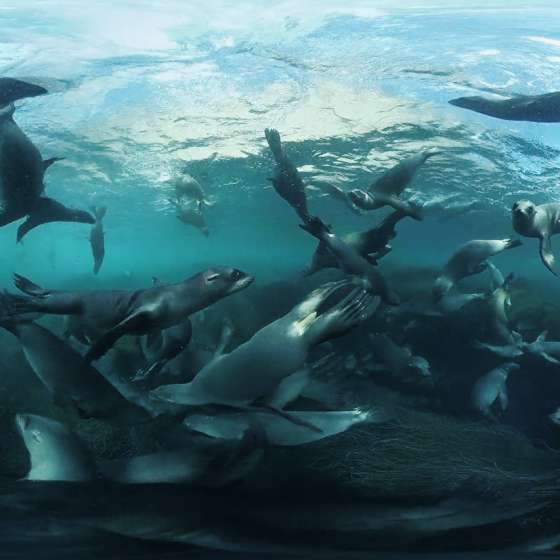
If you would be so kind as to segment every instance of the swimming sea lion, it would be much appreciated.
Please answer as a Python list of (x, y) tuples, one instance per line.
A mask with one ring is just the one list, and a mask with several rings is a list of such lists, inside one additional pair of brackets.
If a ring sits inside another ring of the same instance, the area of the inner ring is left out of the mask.
[[(399, 197), (415, 176), (421, 167), (426, 161), (429, 158), (440, 154), (440, 152), (432, 150), (430, 151), (423, 151), (418, 154), (405, 159), (384, 173), (369, 186), (367, 190), (372, 196), (381, 195)], [(381, 207), (386, 204), (380, 199)]]
[(423, 217), (422, 208), (417, 204), (407, 201), (403, 201), (397, 196), (378, 193), (371, 193), (358, 189), (354, 189), (348, 195), (351, 201), (359, 208), (363, 210), (372, 210), (381, 208), (385, 206), (389, 206), (418, 221), (422, 221)]
[(134, 378), (135, 382), (156, 374), (164, 368), (166, 364), (178, 356), (182, 351), (186, 349), (192, 337), (192, 322), (188, 319), (177, 325), (165, 329), (161, 334), (161, 340), (159, 346), (155, 352), (155, 354), (146, 367), (139, 370)]
[(30, 464), (30, 469), (24, 479), (34, 481), (64, 481), (81, 482), (93, 480), (97, 477), (96, 465), (89, 451), (80, 439), (71, 431), (62, 424), (54, 420), (33, 414), (17, 414), (15, 418), (16, 426), (29, 454)]
[(0, 323), (0, 325), (18, 338), (27, 361), (41, 382), (53, 396), (56, 403), (64, 407), (76, 410), (82, 417), (105, 418), (124, 423), (136, 423), (149, 420), (150, 415), (146, 410), (128, 401), (101, 373), (91, 366), (84, 363), (82, 356), (70, 346), (45, 328), (31, 321), (10, 321)]
[(106, 213), (107, 207), (93, 207), (92, 210), (96, 220), (90, 231), (90, 242), (94, 263), (93, 273), (97, 275), (103, 263), (105, 252), (104, 238), (103, 219)]
[(489, 418), (495, 420), (495, 417), (492, 411), (492, 407), (496, 400), (499, 400), (502, 412), (506, 411), (508, 405), (507, 380), (510, 373), (519, 369), (519, 365), (512, 362), (508, 362), (492, 370), (477, 380), (473, 388), (471, 396), (471, 402), (474, 409)]
[(463, 97), (450, 100), (450, 104), (500, 119), (512, 121), (523, 121), (547, 123), (553, 123), (560, 122), (560, 92), (553, 92), (536, 96), (520, 95), (505, 99), (491, 99), (480, 96)]
[(318, 239), (337, 259), (340, 267), (345, 273), (357, 276), (365, 282), (369, 291), (380, 296), (384, 301), (390, 305), (398, 305), (400, 300), (397, 294), (391, 290), (382, 274), (368, 260), (358, 253), (355, 249), (333, 234), (325, 224), (318, 218), (308, 218), (308, 222), (299, 226)]
[(316, 290), (284, 316), (259, 330), (253, 337), (230, 352), (213, 360), (202, 369), (190, 383), (160, 386), (151, 393), (156, 399), (192, 406), (219, 404), (241, 406), (248, 405), (259, 399), (271, 397), (284, 379), (303, 367), (310, 349), (320, 343), (347, 332), (370, 316), (378, 306), (379, 299), (348, 282), (344, 281), (326, 285)]
[(278, 131), (274, 129), (265, 129), (265, 135), (272, 154), (276, 163), (274, 177), (270, 179), (276, 192), (295, 210), (298, 215), (305, 223), (309, 218), (304, 183), (296, 167), (288, 158), (283, 150), (280, 135)]
[(186, 173), (172, 180), (175, 188), (175, 193), (178, 198), (186, 197), (200, 202), (204, 204), (205, 202), (205, 194), (203, 189), (199, 182), (194, 177)]
[(179, 201), (171, 201), (175, 206), (177, 210), (177, 218), (182, 222), (188, 225), (191, 225), (198, 229), (207, 237), (209, 236), (209, 229), (204, 215), (202, 210), (203, 206), (202, 202), (196, 201), (183, 202), (178, 200)]
[(375, 335), (370, 335), (369, 338), (375, 358), (381, 361), (383, 367), (387, 369), (397, 377), (409, 377), (410, 375), (426, 377), (431, 377), (430, 365), (424, 357), (413, 355), (409, 348), (401, 347), (385, 334), (377, 334)]
[(543, 331), (536, 339), (533, 343), (525, 343), (521, 346), (524, 352), (530, 355), (536, 356), (556, 365), (560, 365), (560, 341), (547, 341), (548, 331)]
[(514, 248), (522, 245), (521, 241), (514, 239), (504, 239), (500, 240), (472, 240), (460, 246), (453, 254), (444, 267), (442, 272), (435, 281), (433, 288), (433, 297), (436, 302), (442, 298), (458, 281), (464, 278), (484, 271), (487, 267), (486, 260), (491, 257), (505, 250)]
[(11, 302), (12, 312), (17, 314), (37, 312), (51, 314), (74, 315), (80, 316), (85, 330), (105, 332), (92, 345), (85, 358), (88, 362), (99, 358), (105, 354), (121, 336), (127, 334), (144, 335), (154, 330), (163, 329), (179, 324), (187, 317), (225, 297), (249, 286), (254, 278), (237, 269), (226, 267), (214, 267), (193, 276), (179, 283), (153, 287), (144, 290), (130, 291), (123, 290), (65, 291), (57, 291), (45, 290), (20, 275), (15, 275), (16, 286), (30, 297), (10, 295), (6, 296)]
[(96, 461), (81, 439), (61, 422), (37, 415), (17, 414), (16, 425), (29, 453), (31, 467), (25, 480), (81, 482), (102, 478), (125, 484), (168, 483), (185, 483), (218, 486), (238, 480), (254, 468), (262, 456), (262, 443), (255, 436), (254, 429), (250, 426), (246, 428), (238, 441), (216, 440), (194, 442), (188, 448), (165, 451), (108, 461)]
[[(404, 212), (396, 211), (390, 214), (376, 227), (360, 232), (354, 232), (341, 236), (342, 241), (351, 247), (366, 259), (377, 261), (390, 252), (391, 248), (387, 243), (392, 239), (396, 237), (395, 225), (407, 215)], [(311, 265), (305, 274), (310, 275), (324, 268), (337, 268), (339, 265), (336, 258), (323, 243), (320, 242), (313, 256)]]
[(540, 205), (536, 205), (528, 200), (521, 200), (514, 203), (512, 210), (512, 223), (516, 232), (526, 237), (535, 237), (540, 239), (540, 254), (542, 262), (553, 274), (558, 275), (558, 273), (555, 269), (555, 258), (552, 252), (551, 243), (551, 236), (560, 232), (560, 204), (556, 203), (551, 203)]
[(54, 158), (44, 161), (39, 151), (13, 120), (15, 108), (13, 104), (15, 100), (47, 93), (44, 88), (18, 80), (7, 78), (0, 78), (0, 227), (27, 216), (27, 220), (18, 228), (17, 235), (18, 243), (32, 229), (42, 224), (55, 221), (78, 222), (94, 224), (95, 220), (90, 214), (84, 211), (68, 208), (54, 200), (43, 196), (45, 171), (49, 166), (60, 158)]

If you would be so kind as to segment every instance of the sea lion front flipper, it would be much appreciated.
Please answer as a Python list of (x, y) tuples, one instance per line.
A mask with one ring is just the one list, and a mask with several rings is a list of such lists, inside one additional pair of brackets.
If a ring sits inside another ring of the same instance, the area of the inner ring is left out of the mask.
[(66, 159), (63, 157), (54, 157), (43, 160), (43, 172), (45, 173), (50, 166), (57, 162)]
[(549, 235), (546, 235), (540, 238), (540, 253), (541, 259), (543, 263), (554, 275), (558, 276), (558, 272), (554, 269), (555, 263), (555, 258), (552, 252), (551, 239)]
[(282, 380), (268, 401), (269, 404), (279, 409), (283, 409), (288, 404), (298, 398), (309, 381), (310, 373), (307, 368), (299, 370)]
[(63, 222), (74, 222), (94, 224), (96, 219), (89, 213), (81, 210), (69, 208), (51, 198), (41, 197), (36, 202), (26, 221), (17, 229), (17, 242), (20, 242), (27, 233), (38, 226), (47, 223), (60, 221)]
[(151, 317), (151, 313), (146, 310), (138, 310), (109, 330), (104, 334), (93, 344), (85, 355), (84, 360), (89, 363), (102, 357), (108, 350), (112, 348), (116, 341), (125, 334), (133, 334), (143, 330), (142, 328)]

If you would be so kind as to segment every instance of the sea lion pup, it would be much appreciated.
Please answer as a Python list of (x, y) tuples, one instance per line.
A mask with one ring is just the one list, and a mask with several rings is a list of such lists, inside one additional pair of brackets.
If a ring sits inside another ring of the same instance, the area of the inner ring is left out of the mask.
[(556, 341), (547, 341), (548, 331), (544, 331), (531, 343), (525, 343), (520, 346), (526, 354), (535, 356), (545, 360), (556, 365), (560, 365), (560, 342)]
[(26, 414), (16, 414), (16, 425), (29, 454), (31, 467), (25, 480), (81, 482), (92, 480), (100, 477), (125, 484), (166, 483), (197, 483), (213, 486), (228, 484), (245, 476), (261, 460), (263, 442), (257, 438), (253, 428), (247, 428), (238, 442), (216, 441), (195, 443), (188, 448), (158, 452), (124, 459), (96, 462), (92, 454), (78, 436), (62, 423), (46, 417)]
[[(397, 223), (407, 215), (399, 211), (395, 211), (390, 214), (376, 227), (360, 232), (353, 232), (342, 236), (342, 241), (354, 249), (365, 258), (371, 262), (378, 260), (390, 252), (391, 248), (389, 241), (396, 237), (396, 232), (395, 228)], [(320, 242), (313, 256), (311, 265), (305, 273), (309, 275), (314, 273), (324, 268), (336, 268), (339, 266), (338, 261), (334, 255), (328, 250), (324, 243)]]
[(450, 104), (500, 119), (512, 121), (523, 121), (547, 123), (553, 123), (560, 122), (560, 92), (553, 92), (534, 96), (520, 95), (505, 99), (491, 99), (480, 96), (463, 97), (450, 100)]
[(23, 276), (15, 275), (15, 286), (31, 297), (7, 295), (15, 314), (32, 313), (36, 312), (49, 314), (76, 315), (80, 317), (87, 330), (100, 331), (105, 333), (97, 339), (86, 355), (85, 361), (90, 362), (103, 356), (121, 336), (128, 334), (143, 335), (159, 329), (164, 329), (179, 324), (192, 314), (203, 309), (225, 297), (247, 287), (253, 282), (254, 278), (237, 269), (226, 267), (214, 267), (193, 276), (179, 283), (152, 287), (147, 289), (134, 291), (116, 290), (72, 291), (53, 291), (43, 289)]
[(177, 210), (177, 214), (176, 216), (178, 220), (187, 225), (191, 225), (200, 230), (207, 238), (209, 235), (209, 230), (203, 211), (203, 203), (200, 201), (192, 201), (186, 202), (179, 200), (174, 201), (170, 200)]
[(302, 369), (311, 348), (329, 339), (344, 334), (371, 316), (379, 304), (379, 299), (349, 282), (345, 281), (325, 285), (312, 292), (304, 301), (297, 305), (287, 314), (259, 330), (253, 337), (227, 354), (221, 355), (206, 365), (190, 383), (160, 386), (150, 393), (157, 399), (190, 406), (213, 404), (232, 405), (238, 407), (249, 405), (260, 399), (272, 397), (284, 379)]
[(84, 363), (81, 355), (71, 347), (48, 330), (31, 321), (2, 321), (0, 325), (18, 338), (27, 361), (38, 378), (52, 395), (56, 404), (74, 411), (81, 416), (89, 418), (109, 419), (123, 424), (140, 422), (149, 420), (151, 416), (145, 409), (129, 401), (96, 369)]
[(516, 232), (526, 237), (540, 238), (540, 256), (543, 263), (553, 274), (559, 275), (555, 268), (555, 257), (552, 252), (551, 241), (551, 236), (560, 232), (560, 204), (556, 203), (551, 203), (538, 205), (526, 200), (521, 200), (514, 203), (512, 207), (512, 225)]
[(347, 244), (331, 232), (327, 226), (318, 218), (314, 217), (309, 219), (305, 224), (300, 225), (301, 228), (308, 232), (322, 242), (335, 257), (339, 263), (339, 267), (347, 274), (353, 275), (362, 279), (366, 284), (367, 288), (371, 293), (380, 295), (384, 302), (390, 305), (398, 305), (400, 301), (398, 295), (390, 289), (381, 273), (365, 258), (361, 255), (352, 247)]
[[(342, 241), (348, 245), (373, 264), (373, 260), (377, 261), (392, 250), (388, 242), (396, 237), (396, 232), (395, 227), (400, 220), (406, 217), (405, 213), (399, 211), (395, 211), (388, 215), (380, 224), (373, 228), (360, 232), (354, 232), (341, 236)], [(324, 268), (335, 268), (339, 267), (338, 261), (334, 255), (328, 250), (324, 243), (320, 242), (313, 256), (311, 265), (306, 271), (306, 275), (310, 275)]]
[(17, 229), (17, 242), (21, 241), (30, 230), (44, 223), (59, 221), (88, 223), (93, 224), (96, 220), (87, 212), (69, 208), (54, 200), (42, 195), (45, 189), (44, 176), (48, 167), (60, 158), (53, 158), (43, 161), (40, 152), (13, 120), (15, 108), (12, 102), (27, 97), (31, 97), (48, 93), (44, 88), (12, 78), (0, 78), (0, 227), (27, 216), (26, 221)]
[(523, 243), (516, 239), (503, 239), (501, 240), (472, 240), (460, 246), (452, 255), (444, 267), (442, 272), (435, 281), (432, 292), (434, 301), (438, 301), (460, 280), (464, 278), (484, 271), (487, 267), (487, 259), (500, 253), (505, 250), (514, 248), (519, 246)]
[(490, 419), (497, 420), (492, 411), (492, 407), (498, 399), (503, 413), (506, 411), (508, 406), (507, 380), (510, 373), (519, 369), (519, 365), (513, 362), (507, 362), (485, 374), (485, 375), (478, 379), (473, 388), (471, 395), (471, 402), (473, 409)]
[(303, 181), (296, 167), (288, 158), (283, 150), (280, 135), (278, 131), (274, 129), (265, 129), (265, 136), (272, 154), (276, 163), (273, 177), (269, 179), (277, 193), (293, 208), (304, 223), (308, 221), (310, 217), (307, 206), (307, 200)]
[(81, 482), (93, 480), (97, 477), (97, 469), (94, 461), (89, 451), (78, 437), (74, 433), (61, 423), (45, 417), (31, 414), (16, 414), (15, 419), (16, 427), (22, 439), (29, 454), (30, 462), (30, 469), (24, 480), (39, 481), (62, 481)]
[(378, 209), (385, 206), (389, 206), (418, 221), (423, 221), (423, 214), (421, 206), (413, 202), (401, 200), (398, 196), (388, 195), (377, 193), (372, 194), (359, 189), (353, 189), (348, 195), (351, 201), (359, 208), (366, 211)]
[(381, 367), (388, 370), (396, 376), (401, 377), (410, 377), (411, 374), (416, 376), (431, 377), (430, 365), (424, 357), (413, 355), (409, 348), (399, 346), (390, 338), (386, 335), (382, 334), (369, 335), (369, 338), (374, 356), (381, 361)]
[(192, 337), (193, 330), (191, 321), (188, 319), (183, 322), (162, 331), (160, 340), (154, 356), (150, 361), (147, 366), (139, 370), (133, 380), (136, 381), (142, 380), (152, 375), (159, 373), (166, 365), (169, 362), (179, 355), (182, 351), (186, 349)]
[(95, 223), (91, 228), (89, 240), (91, 246), (94, 263), (93, 274), (97, 275), (103, 263), (105, 252), (103, 220), (107, 210), (103, 205), (102, 207), (93, 207), (92, 211), (95, 217)]

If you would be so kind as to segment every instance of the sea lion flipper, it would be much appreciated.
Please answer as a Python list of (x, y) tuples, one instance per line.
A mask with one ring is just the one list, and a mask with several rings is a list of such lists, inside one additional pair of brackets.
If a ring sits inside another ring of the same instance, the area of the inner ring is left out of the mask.
[(558, 272), (554, 269), (555, 263), (555, 258), (552, 252), (551, 240), (550, 236), (546, 235), (541, 237), (540, 244), (540, 253), (541, 259), (543, 263), (554, 275), (558, 276)]
[(27, 233), (36, 227), (46, 223), (61, 221), (62, 222), (74, 222), (94, 224), (95, 220), (93, 216), (87, 212), (67, 207), (55, 200), (47, 197), (41, 197), (36, 202), (26, 221), (17, 229), (17, 241), (20, 242)]
[(0, 107), (21, 99), (32, 97), (49, 93), (46, 89), (36, 84), (34, 84), (17, 79), (4, 77), (5, 78), (0, 78)]
[(90, 348), (84, 357), (85, 361), (89, 363), (102, 357), (108, 350), (112, 348), (116, 341), (124, 335), (138, 331), (140, 327), (144, 326), (146, 321), (151, 316), (148, 311), (140, 309), (126, 318), (114, 327), (110, 329), (99, 338)]
[(54, 157), (43, 160), (43, 168), (44, 172), (46, 172), (48, 168), (52, 165), (57, 162), (66, 159), (63, 157)]

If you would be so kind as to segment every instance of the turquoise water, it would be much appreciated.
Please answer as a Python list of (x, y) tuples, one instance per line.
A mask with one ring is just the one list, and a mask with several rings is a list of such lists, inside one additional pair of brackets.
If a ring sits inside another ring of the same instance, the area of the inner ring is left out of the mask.
[[(174, 282), (215, 264), (233, 266), (255, 276), (256, 286), (247, 291), (261, 317), (248, 326), (245, 337), (330, 275), (321, 272), (315, 284), (301, 279), (317, 241), (299, 228), (295, 213), (271, 188), (273, 163), (263, 129), (272, 127), (281, 131), (287, 155), (297, 165), (306, 185), (327, 181), (345, 190), (364, 187), (401, 160), (426, 149), (438, 149), (442, 154), (427, 162), (407, 189), (407, 197), (427, 207), (424, 221), (404, 220), (383, 263), (386, 273), (426, 292), (430, 280), (460, 244), (473, 239), (517, 237), (511, 225), (511, 204), (523, 197), (538, 203), (558, 202), (557, 169), (560, 162), (560, 124), (504, 121), (449, 105), (450, 98), (477, 95), (535, 95), (560, 90), (560, 9), (555, 2), (337, 1), (99, 1), (3, 0), (0, 4), (0, 75), (43, 83), (50, 94), (18, 102), (14, 119), (46, 158), (65, 157), (46, 173), (47, 194), (71, 207), (108, 206), (105, 222), (105, 261), (98, 277), (92, 274), (89, 226), (83, 224), (47, 223), (16, 244), (17, 222), (0, 229), (0, 288), (11, 290), (14, 271), (50, 288), (142, 288), (150, 286), (153, 276)], [(546, 415), (560, 405), (556, 372), (534, 364), (526, 366), (528, 375), (511, 389), (512, 410), (504, 425), (534, 443), (536, 464), (518, 476), (525, 481), (536, 472), (557, 473), (558, 429), (545, 422)], [(542, 267), (537, 240), (525, 238), (523, 247), (505, 253), (494, 260), (504, 274), (513, 272), (554, 325), (560, 281)], [(454, 368), (461, 374), (444, 384), (444, 394), (430, 412), (471, 420), (462, 405), (454, 411), (454, 403), (470, 392), (469, 377), (496, 365), (486, 356), (435, 355), (436, 369)], [(211, 235), (179, 222), (169, 199), (174, 193), (171, 181), (186, 172), (200, 183), (213, 204), (204, 211)], [(14, 340), (5, 336), (2, 363), (5, 365), (1, 410), (6, 417), (24, 409), (53, 413), (38, 385), (34, 385), (32, 404), (24, 399), (31, 374), (18, 376), (10, 369)], [(309, 207), (339, 234), (367, 229), (387, 214), (386, 209), (361, 216), (314, 190), (308, 190)], [(460, 317), (449, 331), (428, 326), (411, 343), (426, 353), (478, 319)], [(542, 515), (545, 536), (560, 533), (560, 513)], [(19, 546), (36, 547), (43, 535), (29, 541), (17, 538), (26, 524), (3, 529)], [(538, 526), (537, 515), (501, 530), (512, 536), (519, 526)], [(13, 479), (20, 463), (9, 458), (1, 476)], [(508, 537), (486, 548), (508, 549)], [(119, 450), (101, 449), (100, 454), (118, 456)], [(482, 463), (494, 462), (481, 450)], [(7, 457), (11, 443), (0, 443)], [(450, 355), (456, 347), (456, 338), (449, 342)], [(537, 454), (549, 448), (551, 457)]]

